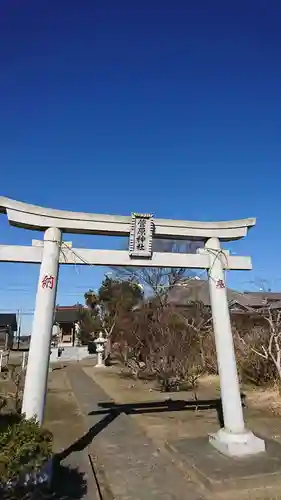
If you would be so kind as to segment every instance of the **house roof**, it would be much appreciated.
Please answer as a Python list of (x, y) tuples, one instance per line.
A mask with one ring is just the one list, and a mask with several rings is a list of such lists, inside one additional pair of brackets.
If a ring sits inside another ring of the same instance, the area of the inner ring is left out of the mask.
[(1, 313), (0, 316), (0, 328), (3, 329), (7, 327), (11, 327), (14, 332), (17, 331), (17, 319), (16, 314), (6, 313)]
[(259, 291), (257, 292), (245, 292), (245, 294), (248, 294), (252, 296), (252, 297), (256, 297), (258, 300), (271, 302), (276, 301), (281, 301), (281, 292), (271, 292)]
[(76, 306), (60, 306), (56, 307), (55, 314), (55, 323), (73, 323), (78, 321), (82, 318), (81, 317), (82, 306), (78, 305), (74, 305)]
[(270, 309), (280, 309), (281, 311), (281, 300), (275, 300), (270, 303), (268, 304), (267, 302), (267, 306), (270, 305)]
[[(181, 305), (186, 305), (192, 301), (202, 301), (206, 306), (210, 306), (209, 284), (207, 280), (195, 280), (191, 279), (183, 282), (183, 283), (173, 287), (168, 293), (168, 301), (170, 304)], [(248, 292), (246, 293), (242, 292), (238, 292), (229, 288), (227, 290), (228, 301), (233, 304), (237, 303), (241, 306), (247, 309), (263, 307), (264, 305), (264, 297), (260, 294)], [(273, 294), (276, 295), (280, 295), (281, 298), (281, 294)]]

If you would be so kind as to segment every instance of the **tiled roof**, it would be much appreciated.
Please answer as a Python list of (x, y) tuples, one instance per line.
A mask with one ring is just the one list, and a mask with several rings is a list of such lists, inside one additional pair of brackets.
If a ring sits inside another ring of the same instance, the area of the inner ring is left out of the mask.
[(57, 306), (55, 312), (55, 323), (72, 323), (80, 320), (81, 318), (81, 314), (82, 308), (79, 304), (79, 306)]
[(266, 300), (271, 302), (274, 301), (281, 301), (281, 292), (271, 292), (259, 291), (257, 292), (245, 292), (245, 294), (250, 295), (257, 298), (257, 299), (265, 301)]
[[(190, 279), (179, 285), (173, 287), (168, 293), (168, 302), (172, 304), (181, 305), (186, 305), (192, 301), (200, 301), (209, 307), (210, 303), (209, 286), (207, 280), (196, 280)], [(265, 298), (262, 294), (249, 292), (245, 293), (236, 291), (231, 289), (227, 289), (228, 302), (236, 303), (246, 308), (254, 308), (263, 307)], [(270, 293), (266, 293), (268, 299), (270, 297)], [(281, 295), (275, 293), (274, 296)]]
[(270, 302), (270, 308), (273, 309), (281, 309), (281, 300), (277, 301), (273, 301), (271, 304)]
[(0, 316), (0, 328), (4, 328), (10, 325), (13, 331), (17, 331), (17, 321), (16, 314), (5, 313), (1, 313)]

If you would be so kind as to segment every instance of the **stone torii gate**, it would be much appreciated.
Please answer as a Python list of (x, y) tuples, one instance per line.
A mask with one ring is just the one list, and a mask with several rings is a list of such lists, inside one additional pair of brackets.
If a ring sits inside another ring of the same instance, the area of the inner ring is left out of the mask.
[[(84, 213), (44, 208), (0, 197), (0, 213), (6, 213), (10, 224), (17, 227), (44, 232), (44, 241), (33, 240), (31, 246), (0, 245), (0, 262), (41, 263), (25, 384), (22, 412), (29, 418), (36, 416), (39, 422), (43, 421), (48, 372), (50, 346), (57, 287), (59, 264), (117, 266), (195, 268), (208, 270), (211, 304), (219, 373), (224, 422), (224, 428), (209, 437), (209, 441), (222, 453), (232, 456), (240, 456), (258, 453), (265, 450), (265, 442), (245, 428), (231, 327), (224, 275), (225, 270), (251, 270), (251, 257), (231, 256), (228, 252), (221, 249), (221, 242), (239, 239), (247, 235), (248, 229), (255, 225), (255, 218), (224, 222), (202, 222), (159, 219), (155, 219), (149, 214), (135, 214), (131, 216), (119, 216)], [(119, 250), (72, 249), (71, 243), (64, 243), (61, 235), (65, 233), (73, 233), (116, 236), (130, 236), (129, 251)], [(161, 253), (152, 251), (152, 238), (198, 240), (204, 241), (206, 247), (195, 254)]]

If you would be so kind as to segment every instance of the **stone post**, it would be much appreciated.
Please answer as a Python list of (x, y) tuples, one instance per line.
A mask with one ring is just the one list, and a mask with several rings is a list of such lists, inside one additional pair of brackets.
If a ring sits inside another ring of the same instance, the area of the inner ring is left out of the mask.
[(56, 299), (61, 239), (61, 231), (56, 228), (50, 228), (46, 230), (44, 237), (44, 244), (36, 300), (32, 331), (26, 375), (25, 382), (22, 412), (28, 418), (36, 417), (40, 425), (43, 420), (46, 394), (52, 332)]
[(264, 441), (258, 438), (245, 429), (238, 376), (237, 371), (227, 295), (224, 273), (224, 267), (226, 256), (220, 247), (220, 242), (218, 238), (210, 238), (206, 243), (205, 248), (209, 255), (209, 287), (214, 331), (218, 366), (220, 381), (220, 386), (224, 423), (224, 428), (219, 430), (216, 434), (210, 436), (209, 440), (219, 451), (227, 455), (234, 456), (242, 456), (257, 453), (265, 450), (265, 446)]

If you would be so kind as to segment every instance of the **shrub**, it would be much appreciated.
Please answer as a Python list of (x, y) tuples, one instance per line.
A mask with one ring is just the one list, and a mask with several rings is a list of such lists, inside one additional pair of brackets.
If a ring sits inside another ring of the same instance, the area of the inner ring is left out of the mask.
[(26, 420), (23, 417), (19, 422), (8, 426), (4, 431), (0, 433), (0, 484), (2, 488), (8, 483), (16, 482), (27, 474), (39, 471), (44, 464), (52, 456), (52, 438), (51, 433), (41, 428), (35, 419)]
[(14, 413), (20, 414), (21, 412), (23, 394), (24, 380), (24, 376), (23, 372), (19, 370), (18, 366), (10, 365), (5, 374), (5, 379), (10, 382), (8, 383), (9, 391), (6, 391), (0, 394), (0, 413), (5, 407)]
[[(158, 305), (154, 302), (145, 304), (119, 321), (113, 340), (113, 351), (117, 357), (132, 373), (135, 378), (156, 378), (163, 391), (179, 390), (184, 387), (195, 387), (198, 377), (203, 374), (218, 375), (216, 347), (210, 310), (199, 302), (190, 302), (186, 308), (178, 308), (171, 305)], [(241, 382), (264, 387), (277, 384), (281, 393), (281, 312), (269, 309), (247, 314), (232, 314), (231, 321), (236, 354), (237, 366)]]
[(241, 381), (245, 383), (250, 383), (257, 386), (266, 386), (273, 385), (276, 380), (276, 368), (270, 356), (266, 357), (262, 350), (262, 346), (267, 346), (270, 335), (269, 329), (259, 326), (253, 326), (249, 331), (233, 329), (234, 339), (236, 350), (236, 355), (239, 374)]
[(195, 388), (198, 377), (203, 373), (200, 364), (200, 346), (197, 329), (190, 325), (184, 316), (171, 307), (153, 307), (145, 306), (135, 313), (130, 325), (123, 324), (123, 328), (119, 333), (113, 346), (114, 350), (118, 357), (132, 372), (136, 378), (155, 378), (163, 391), (167, 392), (177, 390)]
[(7, 405), (7, 398), (0, 394), (0, 413)]

